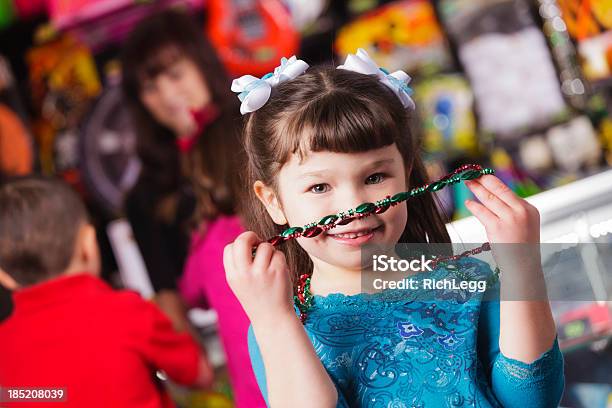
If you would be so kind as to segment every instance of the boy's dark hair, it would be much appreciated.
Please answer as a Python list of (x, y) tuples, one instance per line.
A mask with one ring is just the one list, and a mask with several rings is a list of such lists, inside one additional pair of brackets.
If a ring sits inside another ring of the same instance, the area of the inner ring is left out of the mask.
[(20, 285), (26, 286), (41, 282), (58, 275), (67, 269), (73, 257), (77, 236), (81, 226), (88, 220), (87, 211), (76, 193), (67, 185), (61, 181), (39, 176), (28, 176), (10, 180), (0, 185), (0, 267)]

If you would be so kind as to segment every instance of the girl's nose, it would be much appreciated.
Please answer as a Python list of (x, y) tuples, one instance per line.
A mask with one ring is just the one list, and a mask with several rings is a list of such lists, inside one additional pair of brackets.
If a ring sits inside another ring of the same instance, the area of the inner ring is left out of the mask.
[(365, 191), (362, 187), (352, 186), (343, 189), (339, 195), (338, 193), (339, 198), (335, 203), (339, 211), (347, 211), (350, 209), (354, 209), (361, 204), (369, 201), (369, 198)]

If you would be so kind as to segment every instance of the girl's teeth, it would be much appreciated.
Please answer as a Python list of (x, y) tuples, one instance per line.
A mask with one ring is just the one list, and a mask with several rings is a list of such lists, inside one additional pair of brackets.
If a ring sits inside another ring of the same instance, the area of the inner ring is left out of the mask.
[(371, 230), (367, 230), (369, 231), (358, 232), (360, 233), (342, 234), (335, 234), (336, 237), (342, 238), (346, 238), (353, 239), (362, 236), (367, 235), (371, 233)]

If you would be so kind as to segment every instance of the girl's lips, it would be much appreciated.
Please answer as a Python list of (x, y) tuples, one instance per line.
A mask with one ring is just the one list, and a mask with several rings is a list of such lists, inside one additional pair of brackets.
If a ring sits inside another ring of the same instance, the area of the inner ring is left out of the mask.
[(366, 243), (372, 239), (376, 233), (382, 230), (382, 225), (371, 230), (368, 234), (364, 235), (354, 238), (346, 238), (340, 237), (336, 235), (328, 234), (328, 237), (332, 238), (337, 242), (345, 245), (354, 246), (360, 246)]

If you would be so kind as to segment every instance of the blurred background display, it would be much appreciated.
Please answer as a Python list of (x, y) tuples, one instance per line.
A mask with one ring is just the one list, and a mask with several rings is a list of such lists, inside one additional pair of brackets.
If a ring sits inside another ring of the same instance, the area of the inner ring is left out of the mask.
[[(150, 297), (150, 284), (121, 209), (125, 194), (136, 182), (141, 167), (136, 152), (136, 136), (120, 92), (121, 70), (118, 60), (121, 44), (136, 23), (162, 9), (173, 7), (185, 9), (199, 21), (202, 35), (209, 38), (232, 77), (248, 74), (261, 76), (275, 68), (282, 56), (297, 55), (309, 63), (338, 63), (361, 47), (389, 71), (404, 69), (411, 77), (422, 145), (431, 178), (439, 177), (463, 163), (477, 163), (495, 168), (498, 176), (520, 196), (530, 199), (541, 210), (543, 242), (612, 244), (612, 0), (601, 0), (201, 0), (0, 0), (0, 130), (0, 175), (38, 171), (61, 176), (79, 191), (88, 204), (98, 228), (103, 257), (104, 277), (118, 286), (128, 286)], [(566, 359), (566, 390), (564, 407), (612, 407), (612, 310), (609, 302), (592, 300), (555, 305), (555, 314)], [(438, 193), (456, 240), (480, 243), (484, 238), (463, 203), (471, 192), (460, 183)], [(223, 374), (212, 392), (196, 394), (169, 384), (181, 407), (231, 407), (231, 388)], [(215, 314), (195, 309), (190, 313), (221, 373), (224, 369), (223, 351), (216, 336)], [(600, 253), (595, 277), (584, 278), (595, 290), (599, 281), (607, 291), (612, 281), (612, 255)], [(570, 272), (558, 274), (560, 282), (571, 279)], [(567, 264), (568, 272), (578, 266)]]

